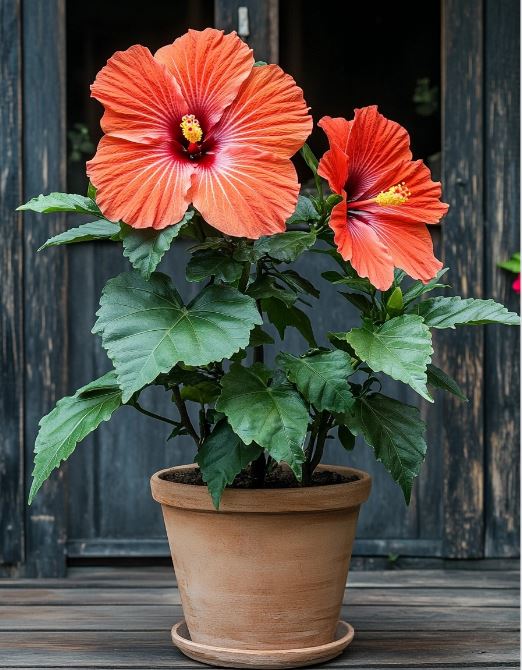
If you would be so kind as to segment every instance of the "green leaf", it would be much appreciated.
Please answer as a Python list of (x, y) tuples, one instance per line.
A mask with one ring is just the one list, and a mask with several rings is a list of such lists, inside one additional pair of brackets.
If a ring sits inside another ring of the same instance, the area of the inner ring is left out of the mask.
[(453, 328), (458, 325), (478, 325), (489, 324), (520, 325), (520, 319), (518, 315), (509, 311), (502, 305), (490, 299), (486, 300), (469, 298), (465, 299), (456, 296), (452, 297), (436, 297), (421, 302), (408, 311), (422, 317), (427, 326), (437, 328)]
[(427, 367), (427, 382), (431, 385), (449, 392), (455, 395), (464, 401), (468, 400), (454, 379), (436, 366), (430, 363)]
[(341, 202), (342, 202), (343, 198), (341, 195), (337, 194), (330, 194), (326, 199), (326, 207), (328, 212), (330, 212), (335, 206)]
[(373, 447), (377, 460), (381, 461), (396, 482), (401, 486), (406, 501), (409, 505), (414, 477), (418, 475), (426, 453), (426, 444), (423, 436), (425, 428), (418, 409), (380, 394), (357, 398), (350, 416), (349, 428), (356, 434), (362, 434), (367, 444)]
[(96, 200), (96, 194), (97, 190), (91, 182), (89, 180), (87, 192), (87, 197), (94, 201)]
[(295, 389), (286, 381), (275, 380), (271, 386), (267, 385), (270, 373), (262, 364), (255, 364), (250, 368), (245, 368), (235, 364), (222, 379), (222, 392), (216, 404), (216, 409), (224, 413), (234, 431), (247, 445), (253, 442), (265, 449), (278, 462), (284, 461), (290, 466), (297, 478), (301, 479), (301, 466), (304, 461), (303, 443), (307, 432), (309, 417), (305, 404)]
[(258, 67), (267, 65), (267, 62), (266, 62), (262, 60), (259, 60), (254, 63), (254, 67)]
[(226, 283), (234, 283), (240, 278), (243, 271), (243, 264), (226, 255), (223, 251), (210, 249), (207, 249), (194, 252), (186, 267), (186, 279), (190, 282), (199, 282), (206, 278), (214, 276), (216, 280)]
[(277, 356), (276, 363), (284, 369), (290, 381), (296, 385), (302, 395), (317, 409), (340, 413), (348, 412), (354, 400), (346, 378), (354, 373), (351, 363), (350, 355), (340, 350), (334, 351), (320, 352), (298, 358), (286, 353), (281, 353)]
[(318, 160), (306, 142), (300, 150), (300, 152), (307, 165), (313, 173), (315, 175), (317, 175)]
[(449, 268), (443, 268), (437, 273), (436, 277), (425, 284), (421, 281), (414, 282), (403, 294), (403, 301), (405, 306), (407, 305), (424, 294), (438, 288), (447, 288), (448, 285), (439, 283), (442, 276), (448, 272)]
[(404, 307), (402, 290), (398, 285), (392, 292), (387, 300), (386, 305), (386, 310), (389, 315), (394, 316), (401, 313)]
[(93, 214), (98, 216), (102, 214), (95, 202), (89, 197), (73, 194), (59, 193), (55, 192), (47, 195), (42, 194), (30, 200), (16, 209), (19, 211), (26, 211), (28, 210), (40, 213), (67, 212), (73, 212), (81, 214)]
[(427, 390), (426, 368), (433, 351), (431, 344), (431, 333), (420, 317), (411, 315), (404, 315), (391, 319), (380, 326), (365, 321), (363, 327), (351, 330), (346, 336), (347, 342), (351, 344), (359, 358), (367, 363), (372, 370), (384, 373), (411, 386), (416, 392), (431, 402), (434, 402)]
[(274, 298), (266, 298), (261, 301), (262, 310), (266, 313), (269, 320), (277, 329), (282, 340), (287, 327), (293, 327), (297, 329), (305, 339), (311, 347), (316, 347), (317, 343), (315, 339), (309, 317), (301, 310), (294, 306), (289, 307), (279, 300)]
[(364, 314), (369, 314), (372, 309), (372, 304), (368, 298), (364, 295), (357, 293), (339, 292), (343, 297), (352, 304)]
[(62, 398), (51, 412), (42, 418), (39, 424), (40, 428), (34, 448), (35, 453), (33, 479), (29, 495), (30, 505), (39, 489), (54, 469), (59, 467), (60, 463), (69, 457), (78, 443), (103, 422), (108, 420), (116, 409), (122, 404), (122, 393), (118, 386), (115, 374), (112, 370), (100, 378), (81, 388), (72, 396)]
[(184, 400), (189, 400), (201, 404), (214, 403), (220, 393), (220, 387), (217, 382), (209, 381), (203, 381), (193, 385), (183, 386), (180, 392), (181, 398)]
[(360, 291), (371, 295), (375, 291), (368, 279), (357, 277), (344, 276), (335, 271), (327, 271), (320, 274), (322, 277), (334, 285), (342, 285), (352, 289)]
[(97, 320), (93, 332), (101, 334), (103, 345), (114, 364), (125, 402), (137, 391), (155, 380), (159, 374), (168, 372), (179, 362), (192, 366), (200, 366), (227, 358), (248, 344), (251, 330), (256, 324), (261, 325), (262, 321), (254, 300), (232, 288), (217, 286), (206, 287), (187, 307), (183, 305), (169, 278), (161, 273), (153, 273), (148, 282), (135, 272), (128, 272), (108, 281), (103, 291)]
[(299, 195), (295, 211), (286, 222), (286, 226), (301, 223), (305, 223), (318, 221), (321, 217), (310, 199), (307, 196)]
[(262, 237), (254, 242), (254, 248), (259, 255), (267, 255), (276, 260), (286, 262), (293, 262), (303, 252), (313, 246), (316, 240), (316, 234), (313, 232), (289, 231), (270, 236)]
[(355, 352), (352, 346), (348, 343), (346, 338), (347, 334), (346, 332), (328, 332), (327, 335), (328, 339), (335, 348), (349, 353), (352, 358), (356, 358)]
[(343, 425), (338, 425), (338, 438), (340, 442), (344, 449), (348, 451), (352, 451), (355, 446), (355, 437), (351, 431), (347, 427)]
[(249, 345), (251, 347), (255, 347), (272, 344), (274, 343), (274, 339), (259, 326), (255, 326), (253, 330), (251, 331)]
[(183, 227), (192, 219), (195, 211), (187, 211), (182, 220), (175, 224), (159, 230), (151, 228), (135, 229), (123, 223), (122, 227), (123, 255), (129, 259), (131, 265), (147, 280), (157, 267), (166, 252)]
[(265, 275), (259, 277), (248, 287), (247, 294), (256, 300), (260, 300), (268, 298), (273, 298), (284, 303), (286, 306), (291, 307), (296, 300), (297, 296), (295, 292), (287, 290), (277, 284), (273, 277)]
[(85, 242), (96, 240), (107, 240), (114, 239), (120, 233), (120, 226), (103, 219), (94, 221), (65, 231), (47, 240), (38, 250), (39, 251), (49, 247), (58, 245)]
[(307, 293), (316, 298), (320, 298), (320, 291), (314, 287), (314, 285), (308, 280), (300, 275), (294, 270), (286, 270), (282, 271), (277, 271), (276, 275), (278, 279), (297, 292)]
[(257, 444), (245, 445), (239, 437), (232, 429), (226, 420), (222, 420), (216, 426), (211, 434), (203, 443), (197, 452), (196, 461), (200, 468), (203, 479), (207, 484), (215, 508), (219, 509), (222, 494), (226, 486), (233, 483), (235, 478), (248, 464), (259, 456), (262, 451)]
[(520, 253), (516, 252), (518, 253), (513, 254), (509, 260), (502, 262), (498, 263), (497, 266), (510, 272), (515, 273), (520, 273), (521, 269), (520, 257)]

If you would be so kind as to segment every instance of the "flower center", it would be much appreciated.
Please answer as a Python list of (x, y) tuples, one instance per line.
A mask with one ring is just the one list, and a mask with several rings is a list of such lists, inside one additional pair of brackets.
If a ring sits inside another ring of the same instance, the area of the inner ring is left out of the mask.
[(386, 191), (382, 191), (376, 196), (375, 200), (380, 206), (395, 205), (401, 205), (408, 201), (411, 193), (404, 181), (394, 186)]
[(197, 118), (193, 114), (183, 115), (180, 125), (182, 132), (184, 138), (191, 144), (195, 144), (200, 143), (203, 135), (203, 131)]

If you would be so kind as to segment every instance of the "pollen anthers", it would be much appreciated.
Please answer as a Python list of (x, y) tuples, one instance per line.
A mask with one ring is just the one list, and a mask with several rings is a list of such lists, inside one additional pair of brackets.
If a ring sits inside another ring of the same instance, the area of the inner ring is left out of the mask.
[(386, 191), (382, 191), (376, 196), (375, 200), (380, 206), (393, 205), (401, 205), (408, 201), (411, 193), (404, 181), (398, 184), (393, 186)]
[(203, 135), (203, 131), (197, 118), (193, 114), (183, 115), (180, 125), (184, 137), (188, 142), (192, 144), (199, 143), (201, 140)]

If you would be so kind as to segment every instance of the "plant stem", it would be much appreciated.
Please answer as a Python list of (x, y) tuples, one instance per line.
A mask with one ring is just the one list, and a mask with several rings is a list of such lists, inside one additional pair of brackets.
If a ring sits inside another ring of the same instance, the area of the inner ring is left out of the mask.
[(175, 421), (145, 409), (139, 404), (137, 400), (135, 400), (129, 404), (143, 414), (152, 418), (157, 419), (174, 426), (178, 426), (178, 422)]
[(182, 398), (180, 393), (179, 386), (173, 386), (173, 393), (174, 401), (176, 405), (180, 415), (180, 419), (182, 423), (195, 442), (198, 448), (199, 448), (201, 440), (194, 428), (189, 416), (184, 402)]
[(330, 424), (331, 417), (328, 412), (323, 411), (321, 415), (315, 448), (313, 456), (310, 461), (310, 477), (312, 476), (315, 469), (322, 459), (326, 438), (331, 427), (331, 422)]

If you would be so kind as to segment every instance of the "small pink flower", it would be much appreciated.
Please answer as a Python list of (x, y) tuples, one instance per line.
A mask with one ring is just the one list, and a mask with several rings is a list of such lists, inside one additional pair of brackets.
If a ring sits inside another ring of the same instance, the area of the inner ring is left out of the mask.
[(518, 294), (520, 294), (521, 290), (520, 273), (518, 275), (512, 284), (512, 289)]

